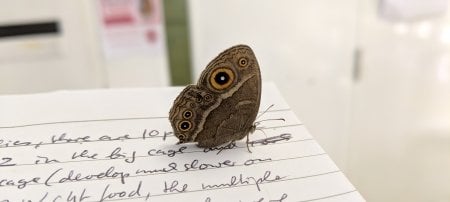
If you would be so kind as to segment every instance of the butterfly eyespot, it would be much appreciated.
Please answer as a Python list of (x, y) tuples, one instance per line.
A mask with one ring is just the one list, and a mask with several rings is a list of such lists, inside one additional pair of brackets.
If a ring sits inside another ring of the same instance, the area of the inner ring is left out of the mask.
[(195, 103), (191, 103), (188, 105), (192, 108), (196, 108), (196, 104)]
[(183, 134), (180, 134), (177, 136), (180, 141), (181, 142), (185, 140), (186, 138), (187, 137)]
[(210, 77), (210, 83), (213, 89), (214, 88), (216, 90), (222, 90), (227, 88), (230, 87), (233, 82), (235, 78), (235, 74), (234, 73), (231, 69), (227, 68), (217, 68), (217, 69), (213, 71)]
[(193, 113), (191, 110), (187, 110), (183, 112), (183, 118), (188, 119), (192, 117)]
[(190, 122), (188, 121), (183, 121), (179, 123), (179, 126), (178, 126), (181, 131), (188, 131), (192, 126)]
[(209, 94), (206, 94), (204, 97), (205, 102), (206, 101), (210, 101), (212, 98), (213, 97)]
[(248, 59), (244, 57), (240, 58), (238, 61), (238, 65), (241, 67), (246, 67), (248, 64)]

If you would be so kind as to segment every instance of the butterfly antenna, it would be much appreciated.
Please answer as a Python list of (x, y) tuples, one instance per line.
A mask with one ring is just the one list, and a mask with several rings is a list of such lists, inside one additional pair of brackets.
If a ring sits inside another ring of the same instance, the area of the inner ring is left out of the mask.
[(255, 126), (259, 125), (261, 122), (268, 121), (275, 121), (273, 120), (280, 121), (285, 121), (285, 119), (283, 118), (274, 118), (272, 119), (266, 119), (255, 122)]
[(269, 109), (270, 111), (270, 107), (271, 108), (275, 105), (273, 104), (272, 104), (258, 116), (257, 115), (256, 120), (266, 113)]
[[(268, 119), (257, 121), (255, 121), (254, 125), (255, 127), (261, 123), (261, 122), (265, 121), (280, 120), (285, 121), (285, 119), (283, 118), (277, 118), (275, 119)], [(271, 109), (274, 105), (275, 104), (271, 104), (271, 105), (258, 116), (257, 116), (255, 120), (257, 120), (263, 115)]]

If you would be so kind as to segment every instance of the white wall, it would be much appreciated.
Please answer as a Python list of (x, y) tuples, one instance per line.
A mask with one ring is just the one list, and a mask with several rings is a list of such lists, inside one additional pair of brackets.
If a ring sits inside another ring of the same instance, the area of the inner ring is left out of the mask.
[[(360, 3), (358, 23), (358, 43), (362, 51), (360, 62), (361, 78), (353, 87), (353, 101), (348, 165), (349, 175), (355, 185), (369, 201), (418, 201), (445, 202), (450, 201), (450, 33), (450, 15), (432, 15), (416, 17), (411, 21), (389, 21), (380, 19), (378, 15), (378, 2), (374, 0), (367, 0)], [(432, 2), (426, 0), (420, 2), (427, 4)]]
[(254, 50), (260, 64), (263, 81), (274, 81), (292, 108), (324, 148), (333, 158), (341, 168), (345, 168), (345, 163), (348, 133), (347, 129), (350, 98), (352, 57), (354, 44), (356, 5), (354, 0), (335, 1), (331, 0), (275, 1), (268, 0), (240, 1), (236, 0), (216, 1), (207, 1), (195, 0), (189, 2), (194, 73), (196, 80), (208, 62), (223, 50), (233, 45), (242, 43), (250, 45)]

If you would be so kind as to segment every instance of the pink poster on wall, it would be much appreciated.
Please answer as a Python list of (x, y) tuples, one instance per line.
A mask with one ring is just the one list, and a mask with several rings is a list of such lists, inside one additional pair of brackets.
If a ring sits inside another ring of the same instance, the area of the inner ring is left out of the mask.
[(145, 54), (161, 54), (164, 49), (164, 45), (162, 3), (160, 0), (100, 0), (99, 3), (100, 27), (100, 31), (104, 55), (108, 58), (120, 56), (136, 55)]

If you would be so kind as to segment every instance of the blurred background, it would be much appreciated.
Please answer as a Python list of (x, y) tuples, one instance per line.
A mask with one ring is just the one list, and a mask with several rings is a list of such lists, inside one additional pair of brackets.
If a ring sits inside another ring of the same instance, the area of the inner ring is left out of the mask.
[(208, 62), (224, 49), (237, 44), (248, 44), (253, 48), (260, 64), (264, 82), (271, 81), (277, 85), (292, 108), (323, 147), (368, 201), (409, 201), (450, 202), (450, 6), (447, 0), (281, 0), (222, 0), (218, 1), (194, 0), (82, 0), (76, 1), (46, 0), (34, 1), (18, 0), (4, 2), (0, 8), (0, 95), (44, 92), (58, 90), (102, 88), (155, 87), (187, 84), (195, 81)]

